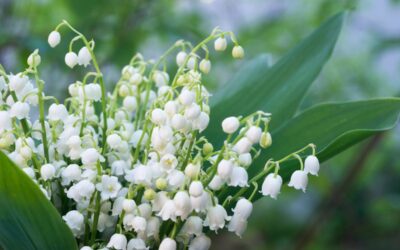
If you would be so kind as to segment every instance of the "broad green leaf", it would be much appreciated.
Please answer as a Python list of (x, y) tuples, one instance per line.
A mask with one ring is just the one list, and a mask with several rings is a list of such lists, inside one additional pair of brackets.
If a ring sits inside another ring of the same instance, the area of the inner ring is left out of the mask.
[[(216, 100), (212, 102), (211, 124), (209, 128), (206, 132), (209, 138), (214, 142), (221, 142), (223, 137), (220, 126), (221, 121), (227, 116), (236, 115), (247, 115), (257, 110), (261, 110), (273, 113), (273, 121), (270, 128), (274, 130), (289, 120), (295, 113), (309, 87), (321, 70), (326, 61), (329, 59), (340, 32), (344, 14), (339, 14), (332, 17), (306, 38), (297, 46), (290, 51), (272, 67), (268, 68), (262, 60), (254, 60), (252, 67), (256, 70), (250, 70), (246, 67), (239, 71), (233, 79), (227, 83), (222, 92), (217, 94)], [(224, 96), (224, 92), (228, 92), (230, 85), (234, 86), (235, 93), (230, 92)], [(243, 88), (236, 88), (239, 84)]]
[[(389, 98), (332, 104), (323, 104), (312, 108), (295, 117), (282, 127), (272, 134), (273, 140), (273, 145), (262, 153), (253, 166), (253, 171), (258, 172), (268, 158), (279, 159), (305, 146), (310, 143), (314, 143), (317, 147), (318, 157), (320, 161), (324, 161), (341, 152), (364, 139), (378, 132), (384, 131), (393, 128), (397, 123), (400, 112), (400, 98)], [(281, 169), (281, 174), (286, 178), (292, 173), (293, 169), (289, 167)]]
[(70, 250), (77, 249), (76, 242), (70, 230), (64, 222), (58, 212), (35, 183), (0, 150), (0, 249), (8, 250), (19, 249), (29, 250), (33, 249), (40, 250), (57, 250)]

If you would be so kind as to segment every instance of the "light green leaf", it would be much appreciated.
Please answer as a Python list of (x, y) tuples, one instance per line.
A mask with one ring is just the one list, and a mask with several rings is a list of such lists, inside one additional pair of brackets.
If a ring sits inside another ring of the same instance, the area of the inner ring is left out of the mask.
[(2, 152), (0, 150), (0, 249), (8, 250), (19, 249), (29, 250), (31, 249), (42, 250), (44, 249), (49, 250), (53, 249), (62, 250), (62, 249), (69, 250), (77, 249), (76, 242), (70, 230), (64, 222), (58, 212), (46, 198), (37, 185)]
[[(332, 104), (321, 104), (306, 111), (292, 119), (285, 125), (272, 134), (273, 139), (273, 143), (271, 147), (263, 152), (256, 161), (253, 167), (253, 172), (258, 172), (268, 158), (279, 159), (305, 146), (310, 143), (314, 143), (317, 147), (318, 157), (320, 161), (324, 161), (341, 152), (364, 139), (378, 132), (384, 131), (393, 128), (397, 123), (400, 111), (400, 98), (389, 98)], [(286, 178), (292, 173), (293, 167), (281, 168), (281, 174)]]
[[(334, 16), (327, 21), (297, 46), (290, 51), (274, 65), (269, 69), (262, 59), (255, 59), (250, 67), (245, 67), (237, 73), (235, 77), (230, 81), (226, 85), (221, 92), (216, 95), (216, 100), (212, 102), (213, 107), (211, 115), (211, 124), (206, 133), (213, 143), (220, 142), (223, 140), (220, 124), (225, 117), (233, 115), (247, 115), (257, 110), (261, 110), (273, 113), (273, 121), (270, 126), (272, 130), (282, 125), (290, 119), (295, 113), (309, 87), (321, 70), (326, 61), (329, 59), (340, 32), (344, 14), (339, 14)], [(229, 85), (234, 86), (234, 91), (229, 92)], [(243, 86), (239, 89), (237, 85)]]

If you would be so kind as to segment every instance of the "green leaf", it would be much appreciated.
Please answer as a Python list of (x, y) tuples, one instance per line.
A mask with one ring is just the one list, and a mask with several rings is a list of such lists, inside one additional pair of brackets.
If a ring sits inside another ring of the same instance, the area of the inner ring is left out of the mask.
[(41, 250), (46, 249), (63, 250), (77, 249), (76, 242), (72, 233), (52, 204), (47, 199), (37, 185), (0, 150), (0, 249), (22, 249), (27, 250), (34, 249)]
[[(213, 142), (221, 142), (223, 140), (220, 124), (225, 117), (233, 115), (247, 115), (257, 110), (261, 110), (272, 113), (272, 118), (271, 129), (274, 130), (289, 120), (297, 112), (298, 107), (311, 84), (317, 76), (325, 63), (329, 59), (340, 32), (344, 14), (337, 14), (324, 23), (315, 31), (270, 68), (265, 64), (265, 60), (259, 59), (254, 60), (250, 67), (245, 67), (237, 73), (233, 79), (226, 84), (222, 91), (216, 95), (216, 100), (212, 102), (213, 110), (212, 108), (211, 119), (212, 123), (206, 133)], [(229, 92), (229, 85), (234, 87), (234, 91)], [(240, 89), (237, 85), (243, 86)]]
[[(257, 173), (268, 158), (279, 159), (305, 146), (310, 143), (314, 143), (317, 147), (318, 157), (321, 162), (326, 160), (368, 137), (378, 132), (384, 131), (393, 128), (397, 123), (400, 111), (400, 98), (389, 98), (332, 104), (324, 104), (314, 107), (291, 119), (288, 123), (272, 134), (273, 142), (272, 146), (260, 155), (256, 161), (253, 170)], [(283, 167), (280, 172), (286, 179), (293, 171), (292, 167), (287, 168)]]

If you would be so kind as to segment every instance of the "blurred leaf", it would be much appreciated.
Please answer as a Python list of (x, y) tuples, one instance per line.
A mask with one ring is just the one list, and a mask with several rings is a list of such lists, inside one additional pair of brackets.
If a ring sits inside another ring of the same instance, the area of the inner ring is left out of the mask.
[[(310, 143), (314, 143), (317, 147), (318, 157), (320, 161), (324, 161), (336, 155), (364, 139), (378, 132), (387, 130), (392, 128), (396, 125), (400, 111), (400, 98), (388, 98), (333, 104), (324, 104), (314, 107), (291, 119), (288, 123), (272, 134), (273, 142), (271, 148), (262, 153), (255, 163), (253, 170), (258, 171), (264, 164), (266, 160), (270, 158), (279, 159), (305, 146)], [(287, 168), (284, 166), (281, 171), (282, 176), (287, 178), (296, 166), (293, 165)]]
[[(270, 128), (274, 130), (289, 120), (295, 113), (309, 87), (321, 70), (324, 64), (329, 58), (332, 52), (340, 31), (344, 14), (341, 13), (334, 16), (324, 23), (320, 27), (293, 49), (274, 65), (268, 69), (263, 59), (257, 59), (251, 63), (254, 70), (244, 67), (238, 72), (232, 80), (227, 83), (222, 92), (217, 94), (216, 99), (213, 103), (213, 111), (211, 114), (212, 124), (206, 132), (214, 142), (222, 141), (222, 132), (219, 124), (226, 117), (232, 115), (246, 115), (258, 110), (264, 110), (273, 114), (273, 121)], [(228, 92), (230, 85), (233, 86), (234, 91)], [(229, 93), (224, 96), (224, 91)], [(237, 87), (240, 84), (241, 88)]]
[(34, 182), (8, 158), (0, 151), (0, 248), (9, 249), (59, 249), (64, 249), (68, 250), (77, 248), (76, 242), (70, 230), (64, 222), (57, 211)]

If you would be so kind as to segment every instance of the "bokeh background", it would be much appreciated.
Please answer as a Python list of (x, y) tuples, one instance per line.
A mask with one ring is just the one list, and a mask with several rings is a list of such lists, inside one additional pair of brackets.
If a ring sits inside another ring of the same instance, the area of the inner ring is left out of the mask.
[[(213, 55), (213, 71), (206, 79), (206, 85), (212, 89), (228, 82), (232, 73), (258, 54), (267, 53), (273, 63), (329, 16), (343, 10), (349, 12), (334, 53), (303, 102), (303, 109), (321, 102), (339, 101), (388, 96), (400, 96), (400, 0), (231, 0), (120, 0), (116, 1), (102, 0), (0, 0), (0, 62), (7, 71), (19, 71), (24, 68), (27, 57), (35, 48), (39, 48), (42, 59), (41, 71), (46, 83), (47, 92), (61, 99), (66, 96), (66, 86), (78, 76), (68, 70), (63, 61), (66, 45), (51, 50), (47, 43), (47, 35), (62, 19), (66, 19), (84, 33), (96, 40), (96, 50), (110, 89), (122, 66), (127, 63), (133, 54), (140, 51), (146, 58), (155, 58), (177, 40), (182, 38), (195, 42), (203, 38), (216, 26), (236, 32), (242, 46), (246, 49), (246, 60), (234, 62), (228, 53)], [(400, 127), (378, 135), (352, 148), (323, 164), (319, 178), (311, 178), (307, 194), (295, 192), (285, 187), (278, 201), (266, 198), (257, 202), (246, 233), (241, 239), (222, 232), (214, 240), (213, 249), (400, 249)]]

